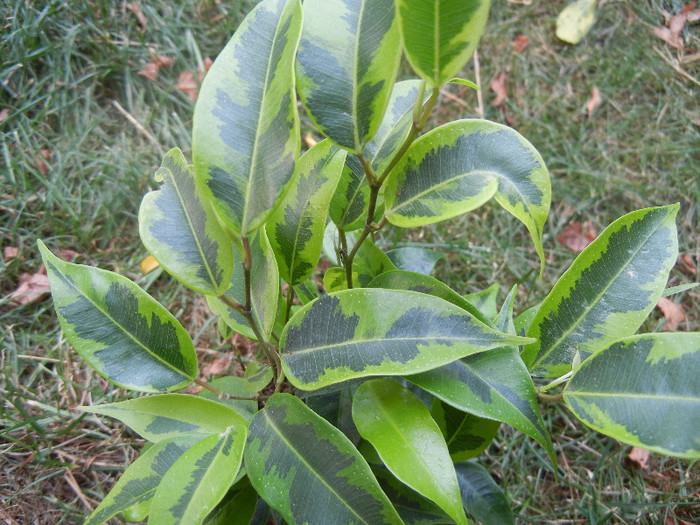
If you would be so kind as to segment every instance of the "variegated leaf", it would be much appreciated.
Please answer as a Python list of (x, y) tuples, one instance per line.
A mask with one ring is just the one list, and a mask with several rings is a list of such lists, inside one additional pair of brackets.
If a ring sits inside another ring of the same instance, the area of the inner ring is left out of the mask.
[(389, 271), (395, 270), (396, 268), (386, 254), (378, 247), (374, 243), (371, 239), (366, 239), (359, 248), (353, 262), (353, 269), (357, 274), (357, 278), (354, 282), (354, 286), (366, 287), (373, 278)]
[(603, 231), (576, 259), (555, 285), (543, 302), (527, 334), (539, 341), (525, 347), (521, 356), (533, 374), (554, 377), (570, 372), (574, 354), (578, 351), (583, 359), (617, 339), (634, 334), (654, 307), (663, 292), (671, 269), (675, 263), (678, 252), (675, 218), (679, 205), (672, 205), (635, 211), (620, 218)]
[(304, 0), (304, 27), (297, 57), (297, 79), (300, 96), (312, 119), (320, 131), (339, 145), (355, 153), (360, 153), (379, 127), (390, 96), (400, 59), (400, 39), (393, 0)]
[(247, 435), (246, 427), (229, 427), (223, 434), (210, 436), (203, 439), (183, 454), (165, 474), (151, 505), (149, 523), (161, 525), (200, 524), (227, 493), (239, 470)]
[(101, 375), (113, 383), (128, 389), (146, 392), (162, 392), (182, 388), (191, 382), (197, 374), (197, 362), (192, 341), (183, 327), (166, 309), (130, 280), (115, 273), (87, 266), (64, 262), (54, 256), (40, 240), (39, 247), (46, 267), (56, 311), (65, 337), (82, 357)]
[(348, 523), (373, 525), (402, 523), (391, 504), (381, 490), (367, 463), (346, 437), (329, 423), (309, 409), (298, 399), (287, 394), (275, 394), (251, 422), (245, 454), (245, 466), (252, 484), (269, 505), (282, 514), (285, 520), (292, 525), (308, 523)]
[(307, 279), (313, 272), (319, 260), (320, 256), (328, 208), (343, 169), (346, 153), (328, 140), (324, 140), (307, 151), (300, 159), (290, 185), (290, 189), (266, 224), (266, 228), (270, 235), (270, 242), (278, 262), (281, 277), (290, 285), (296, 285)]
[(397, 0), (398, 11), (405, 52), (414, 70), (433, 86), (438, 87), (457, 75), (472, 55), (483, 32), (491, 2), (490, 0), (425, 0), (418, 3), (411, 0)]
[[(370, 195), (370, 189), (365, 176), (364, 169), (359, 158), (350, 154), (346, 159), (342, 174), (330, 204), (329, 215), (337, 227), (346, 231), (353, 231), (364, 227), (368, 210)], [(376, 213), (383, 211), (381, 206)]]
[(522, 343), (524, 338), (506, 335), (486, 326), (460, 308), (439, 298), (411, 291), (374, 289), (358, 289), (338, 292), (324, 296), (300, 309), (285, 327), (280, 343), (284, 372), (293, 385), (306, 390), (316, 390), (325, 386), (355, 378), (376, 375), (402, 375), (430, 370), (465, 356), (504, 345)]
[(440, 400), (435, 400), (431, 410), (431, 414), (443, 433), (452, 461), (462, 461), (476, 456), (485, 450), (494, 438), (501, 424), (499, 421), (479, 417), (459, 410)]
[(145, 194), (139, 210), (139, 232), (144, 245), (165, 269), (186, 286), (201, 293), (217, 295), (225, 291), (233, 270), (233, 244), (219, 224), (209, 203), (201, 197), (190, 169), (182, 152), (176, 148), (167, 153), (160, 168), (156, 173), (156, 180), (162, 183), (161, 189)]
[(301, 0), (263, 0), (245, 19), (207, 73), (201, 88), (194, 114), (193, 135), (194, 168), (198, 183), (206, 197), (211, 201), (219, 217), (234, 235), (247, 236), (261, 226), (274, 208), (294, 170), (294, 164), (300, 148), (299, 126), (294, 85), (294, 58), (301, 30)]
[[(220, 398), (218, 394), (205, 388), (200, 391), (198, 396), (228, 406), (240, 415), (247, 419), (251, 419), (258, 409), (257, 401), (253, 400)], [(233, 396), (250, 396), (251, 392), (248, 387), (248, 382), (242, 377), (232, 375), (215, 378), (209, 382), (210, 386), (226, 394)], [(251, 365), (258, 364), (254, 360)]]
[(485, 289), (480, 291), (464, 295), (463, 298), (485, 315), (489, 320), (495, 319), (498, 314), (498, 307), (497, 302), (500, 285), (496, 282)]
[(153, 442), (158, 442), (187, 434), (198, 435), (202, 437), (225, 432), (228, 427), (243, 428), (248, 427), (248, 420), (231, 408), (217, 402), (189, 395), (175, 394), (154, 395), (121, 402), (79, 408), (83, 411), (104, 415), (117, 419), (128, 426), (144, 438)]
[(541, 156), (531, 144), (513, 129), (488, 121), (475, 119), (457, 121), (438, 127), (414, 142), (407, 153), (392, 171), (385, 190), (386, 216), (390, 223), (403, 227), (421, 226), (445, 220), (475, 209), (494, 197), (499, 204), (525, 224), (532, 237), (543, 265), (542, 231), (549, 209), (551, 194), (549, 175)]
[[(323, 284), (326, 292), (331, 293), (348, 289), (348, 286), (346, 272), (344, 268), (336, 267), (328, 269), (324, 275)], [(352, 272), (352, 276), (353, 282), (357, 282), (359, 276), (358, 276), (356, 272)]]
[(692, 459), (700, 459), (700, 333), (693, 332), (638, 335), (620, 340), (598, 352), (582, 363), (571, 378), (564, 391), (564, 399), (576, 416), (587, 425), (598, 431), (628, 444), (664, 454)]
[(500, 487), (495, 483), (487, 470), (479, 464), (467, 461), (454, 464), (456, 471), (463, 503), (469, 514), (482, 525), (514, 525), (515, 521), (508, 498)]

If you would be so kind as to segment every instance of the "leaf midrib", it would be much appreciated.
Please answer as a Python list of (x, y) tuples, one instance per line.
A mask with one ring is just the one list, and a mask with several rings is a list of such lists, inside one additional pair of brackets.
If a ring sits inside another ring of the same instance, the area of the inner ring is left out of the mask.
[(700, 397), (685, 397), (670, 395), (662, 395), (630, 393), (625, 393), (621, 392), (617, 393), (611, 392), (592, 392), (575, 390), (570, 392), (565, 392), (564, 395), (576, 398), (577, 397), (595, 397), (633, 399), (640, 399), (661, 400), (676, 401), (695, 402), (700, 403)]

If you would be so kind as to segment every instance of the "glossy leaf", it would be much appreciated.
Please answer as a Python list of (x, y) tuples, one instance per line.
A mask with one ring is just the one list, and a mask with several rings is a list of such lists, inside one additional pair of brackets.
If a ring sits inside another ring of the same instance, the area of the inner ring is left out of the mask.
[(237, 483), (229, 491), (217, 506), (209, 513), (204, 521), (204, 525), (250, 525), (255, 513), (259, 497), (247, 478)]
[(357, 280), (353, 280), (356, 287), (358, 282), (360, 286), (366, 287), (373, 278), (389, 271), (397, 269), (386, 254), (369, 239), (366, 239), (359, 248), (357, 253), (353, 262), (353, 271), (357, 273)]
[(511, 128), (487, 121), (474, 119), (457, 121), (438, 127), (415, 141), (407, 153), (392, 171), (385, 190), (386, 216), (390, 223), (403, 227), (420, 226), (439, 222), (473, 210), (494, 197), (499, 204), (526, 225), (543, 264), (542, 231), (549, 209), (551, 193), (548, 171), (539, 153), (528, 141)]
[(258, 361), (254, 361), (249, 363), (244, 373), (244, 384), (249, 393), (255, 393), (262, 390), (272, 381), (274, 373), (270, 365), (262, 364)]
[(188, 434), (204, 437), (225, 432), (228, 427), (243, 428), (248, 427), (248, 420), (229, 407), (213, 401), (189, 395), (175, 394), (166, 394), (139, 398), (122, 402), (80, 407), (81, 411), (109, 416), (122, 422), (144, 438), (153, 442), (157, 442)]
[(299, 94), (311, 118), (321, 132), (341, 146), (355, 153), (360, 153), (379, 127), (390, 96), (400, 59), (400, 39), (393, 0), (304, 0), (304, 26), (297, 56), (297, 78)]
[[(336, 267), (328, 269), (324, 275), (323, 282), (324, 287), (327, 292), (331, 293), (348, 289), (346, 273), (344, 268)], [(353, 282), (357, 282), (358, 276), (356, 272), (353, 272)]]
[(163, 477), (171, 466), (196, 442), (196, 438), (179, 437), (161, 441), (155, 444), (146, 451), (127, 468), (114, 486), (100, 504), (86, 520), (85, 525), (98, 525), (105, 522), (117, 514), (126, 512), (136, 505), (146, 502), (152, 499)]
[(507, 497), (499, 486), (495, 483), (486, 469), (474, 462), (461, 462), (455, 464), (455, 468), (465, 509), (476, 520), (483, 525), (507, 525), (514, 524), (515, 520)]
[(307, 523), (401, 524), (401, 520), (380, 488), (365, 460), (341, 432), (305, 406), (300, 400), (287, 394), (275, 394), (251, 422), (245, 454), (245, 465), (252, 484), (269, 505), (281, 513), (286, 521), (293, 525)]
[(663, 292), (671, 269), (675, 263), (678, 253), (675, 221), (678, 205), (634, 211), (615, 221), (598, 236), (576, 259), (555, 285), (543, 302), (527, 334), (539, 340), (523, 349), (522, 357), (533, 374), (551, 377), (562, 375), (570, 371), (574, 354), (577, 350), (583, 359), (616, 340), (634, 334), (654, 307)]
[(299, 284), (294, 287), (296, 297), (298, 297), (302, 304), (307, 304), (315, 299), (319, 296), (319, 292), (316, 284), (313, 280), (309, 279), (304, 282)]
[(263, 0), (244, 20), (208, 72), (202, 85), (194, 114), (193, 135), (194, 167), (199, 186), (213, 205), (219, 217), (234, 235), (247, 236), (262, 225), (274, 208), (292, 175), (300, 147), (299, 126), (294, 85), (294, 60), (301, 29), (301, 6), (299, 0)]
[(438, 261), (446, 256), (443, 253), (418, 247), (402, 247), (385, 252), (394, 265), (400, 270), (430, 275)]
[(700, 458), (700, 382), (697, 377), (700, 366), (700, 332), (639, 335), (621, 340), (598, 352), (582, 363), (565, 388), (563, 398), (578, 418), (594, 429), (631, 445), (674, 456), (696, 459)]
[(415, 72), (437, 88), (457, 75), (464, 66), (473, 53), (484, 30), (490, 5), (490, 0), (427, 0), (417, 3), (411, 0), (397, 0), (398, 13), (405, 52)]
[(405, 377), (410, 381), (431, 393), (436, 397), (458, 409), (482, 417), (506, 423), (535, 439), (547, 450), (553, 463), (556, 463), (552, 444), (538, 408), (534, 385), (525, 366), (514, 348), (499, 348), (473, 355), (434, 370)]
[(459, 410), (440, 400), (435, 400), (431, 410), (431, 414), (443, 433), (452, 461), (462, 461), (476, 456), (485, 450), (495, 437), (501, 423), (491, 419), (482, 418)]
[(330, 200), (334, 193), (343, 169), (346, 153), (327, 140), (319, 143), (304, 154), (299, 161), (288, 191), (280, 205), (270, 218), (266, 226), (273, 251), (276, 257), (282, 279), (289, 284), (296, 285), (310, 277), (319, 261)]
[(192, 341), (183, 327), (166, 309), (130, 280), (115, 273), (87, 266), (64, 262), (55, 256), (39, 240), (39, 247), (46, 267), (56, 311), (65, 337), (82, 357), (101, 375), (113, 383), (128, 389), (146, 392), (162, 392), (182, 388), (193, 380), (197, 372), (197, 362)]
[(409, 291), (374, 289), (347, 290), (324, 296), (299, 310), (286, 326), (280, 342), (284, 372), (293, 385), (306, 390), (314, 390), (349, 379), (374, 375), (403, 375), (432, 369), (465, 356), (508, 344), (518, 344), (526, 340), (500, 333), (486, 326), (461, 309), (439, 298)]
[[(216, 393), (205, 388), (200, 391), (198, 395), (203, 398), (223, 404), (229, 407), (239, 414), (247, 419), (251, 419), (258, 409), (257, 402), (253, 400), (233, 399), (220, 399)], [(250, 396), (253, 392), (248, 388), (249, 384), (245, 379), (237, 376), (225, 376), (216, 378), (209, 382), (210, 386), (226, 394), (234, 396)], [(249, 368), (258, 362), (253, 362)], [(268, 380), (263, 387), (270, 381)]]
[[(346, 159), (342, 174), (330, 204), (329, 215), (337, 227), (346, 231), (353, 231), (364, 227), (368, 211), (370, 196), (370, 189), (366, 179), (364, 169), (358, 157), (350, 155)], [(382, 211), (384, 207), (379, 207), (376, 212)]]
[(172, 524), (200, 524), (226, 494), (231, 486), (240, 467), (247, 433), (245, 427), (229, 427), (223, 434), (210, 436), (199, 442), (183, 454), (165, 474), (151, 505), (149, 523), (161, 525)]
[(233, 270), (233, 244), (219, 224), (209, 203), (202, 198), (195, 184), (194, 177), (181, 151), (175, 147), (167, 153), (156, 175), (156, 180), (163, 183), (159, 190), (149, 192), (144, 197), (139, 210), (139, 232), (144, 245), (167, 271), (186, 286), (201, 293), (217, 295), (225, 291)]
[(354, 421), (361, 436), (372, 444), (387, 467), (398, 479), (438, 505), (459, 524), (466, 524), (467, 520), (462, 505), (456, 476), (446, 443), (438, 426), (432, 419), (428, 410), (413, 394), (398, 383), (389, 379), (379, 378), (361, 384), (354, 395), (352, 411)]
[(517, 291), (518, 285), (514, 285), (511, 289), (499, 312), (494, 319), (494, 323), (498, 329), (506, 333), (517, 334), (513, 317), (514, 303), (515, 296)]
[(334, 426), (343, 432), (343, 433), (354, 445), (358, 444), (361, 438), (352, 419), (352, 396), (356, 388), (353, 386), (347, 386), (332, 392), (316, 395), (309, 395), (306, 399), (307, 406)]
[(500, 285), (498, 283), (494, 283), (487, 288), (481, 291), (464, 295), (463, 298), (466, 300), (481, 312), (485, 316), (489, 319), (495, 319), (499, 311), (497, 305), (498, 293), (500, 289)]

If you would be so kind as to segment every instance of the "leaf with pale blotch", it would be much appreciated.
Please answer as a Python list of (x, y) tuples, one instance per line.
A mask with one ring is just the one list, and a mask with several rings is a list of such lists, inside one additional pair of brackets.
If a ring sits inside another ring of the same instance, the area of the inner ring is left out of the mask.
[(421, 226), (442, 221), (475, 209), (494, 197), (499, 204), (522, 222), (530, 232), (543, 266), (542, 231), (549, 209), (551, 194), (549, 174), (540, 154), (530, 143), (514, 130), (502, 125), (482, 120), (475, 119), (457, 121), (438, 127), (414, 142), (406, 154), (392, 171), (385, 190), (386, 218), (393, 224), (403, 227)]
[(512, 525), (515, 521), (509, 500), (501, 488), (495, 483), (487, 470), (477, 463), (467, 461), (454, 464), (460, 488), (461, 495), (464, 506), (468, 513), (476, 520), (483, 525)]
[(166, 524), (200, 524), (228, 492), (240, 468), (247, 435), (246, 427), (230, 427), (220, 435), (212, 435), (202, 440), (184, 453), (165, 474), (151, 504), (149, 523)]
[(538, 407), (534, 385), (530, 376), (516, 349), (512, 348), (499, 348), (469, 356), (442, 367), (419, 374), (406, 376), (408, 380), (449, 404), (458, 409), (482, 417), (506, 423), (535, 439), (546, 449), (553, 463), (556, 464), (553, 447)]
[(352, 415), (360, 435), (373, 445), (383, 462), (398, 479), (435, 503), (459, 524), (467, 524), (455, 472), (446, 443), (440, 430), (427, 409), (409, 390), (390, 379), (380, 378), (365, 382), (357, 390), (353, 398)]
[(445, 257), (445, 253), (435, 251), (422, 248), (415, 246), (402, 247), (387, 251), (386, 254), (395, 266), (400, 270), (430, 275), (438, 261)]
[(435, 399), (430, 413), (443, 433), (452, 461), (462, 461), (476, 456), (485, 450), (495, 437), (501, 423), (491, 419), (482, 418), (459, 410), (440, 400)]
[(349, 155), (346, 159), (341, 176), (330, 204), (329, 214), (333, 222), (337, 227), (346, 231), (353, 231), (365, 226), (370, 196), (370, 191), (361, 162), (357, 156)]
[(539, 376), (556, 377), (569, 372), (574, 354), (578, 351), (583, 359), (616, 340), (634, 334), (657, 303), (664, 290), (670, 270), (676, 262), (678, 247), (675, 217), (680, 206), (676, 205), (639, 210), (621, 217), (604, 230), (575, 260), (554, 286), (543, 302), (527, 334), (539, 341), (524, 347), (522, 357), (532, 373)]
[(494, 283), (487, 288), (481, 291), (464, 295), (463, 298), (470, 303), (488, 318), (493, 320), (497, 315), (499, 310), (497, 305), (498, 293), (500, 289), (500, 285), (498, 283)]
[(39, 247), (46, 267), (56, 311), (65, 337), (82, 357), (103, 377), (124, 388), (146, 392), (162, 392), (182, 388), (191, 382), (197, 374), (197, 361), (192, 341), (183, 327), (166, 309), (130, 280), (115, 273), (87, 266), (64, 262), (55, 256), (39, 240)]
[(217, 402), (189, 395), (175, 394), (162, 395), (143, 397), (126, 401), (79, 408), (85, 412), (94, 413), (108, 416), (119, 420), (149, 441), (156, 442), (188, 434), (206, 436), (225, 432), (228, 427), (243, 428), (248, 427), (248, 420), (233, 409)]
[(316, 390), (325, 386), (355, 378), (376, 375), (402, 375), (420, 372), (436, 368), (467, 355), (510, 344), (516, 345), (525, 342), (523, 338), (503, 334), (483, 324), (460, 308), (440, 298), (411, 291), (379, 289), (346, 290), (323, 296), (300, 309), (286, 326), (280, 341), (284, 372), (294, 386), (307, 390)]
[(155, 178), (162, 181), (162, 188), (144, 195), (139, 211), (139, 231), (143, 243), (165, 269), (186, 286), (201, 293), (217, 295), (225, 291), (233, 270), (233, 244), (219, 224), (211, 206), (201, 195), (196, 187), (194, 177), (181, 151), (176, 148), (167, 153)]
[(412, 0), (398, 0), (397, 4), (401, 31), (406, 55), (415, 72), (437, 88), (457, 75), (472, 55), (484, 30), (491, 2), (490, 0), (427, 0), (417, 3)]
[(565, 402), (578, 418), (593, 429), (631, 445), (668, 455), (692, 459), (700, 459), (700, 383), (698, 379), (700, 368), (700, 332), (639, 335), (620, 340), (596, 353), (581, 364), (568, 383), (563, 393)]
[[(334, 267), (328, 269), (324, 275), (323, 281), (323, 285), (327, 293), (331, 293), (348, 289), (348, 286), (345, 268)], [(352, 273), (353, 282), (357, 282), (358, 276), (356, 272)]]
[(194, 168), (198, 184), (227, 228), (235, 235), (247, 236), (261, 226), (274, 208), (292, 175), (300, 146), (299, 123), (294, 85), (294, 59), (301, 31), (301, 6), (299, 0), (264, 0), (251, 11), (208, 71), (201, 88), (194, 114), (193, 135)]
[(298, 297), (302, 304), (306, 304), (317, 298), (319, 296), (319, 292), (316, 284), (312, 279), (308, 279), (304, 282), (299, 284), (294, 287), (296, 297)]
[[(219, 395), (205, 388), (200, 391), (199, 396), (225, 405), (247, 419), (251, 419), (258, 409), (257, 402), (253, 400), (235, 399), (230, 399), (220, 398)], [(248, 388), (248, 384), (245, 379), (237, 376), (225, 376), (216, 378), (209, 382), (210, 386), (226, 394), (233, 396), (250, 396), (251, 392)], [(258, 363), (254, 361), (251, 365)]]
[(244, 375), (245, 386), (249, 393), (254, 393), (259, 392), (273, 380), (273, 371), (270, 365), (264, 364), (257, 361), (252, 361), (246, 368)]
[(353, 261), (353, 273), (357, 272), (357, 280), (354, 280), (354, 286), (366, 287), (372, 279), (388, 271), (396, 270), (396, 268), (386, 254), (369, 239), (366, 239), (359, 248)]
[(269, 219), (266, 226), (273, 251), (277, 259), (281, 277), (290, 285), (296, 285), (307, 279), (315, 269), (320, 257), (326, 219), (331, 198), (334, 193), (343, 169), (346, 153), (328, 140), (319, 143), (304, 154), (298, 162), (287, 193), (276, 210)]
[(304, 26), (297, 56), (297, 78), (299, 94), (311, 118), (321, 132), (341, 146), (355, 153), (360, 153), (379, 127), (390, 96), (400, 59), (400, 39), (393, 0), (304, 0)]
[(117, 482), (97, 508), (93, 512), (86, 521), (84, 525), (100, 525), (117, 514), (126, 512), (136, 505), (151, 500), (163, 477), (171, 466), (193, 445), (197, 442), (197, 438), (189, 437), (178, 437), (158, 442), (146, 451), (126, 469)]
[(301, 400), (287, 394), (275, 394), (268, 401), (264, 409), (257, 414), (251, 423), (244, 455), (246, 469), (251, 482), (263, 499), (291, 524), (318, 523), (348, 523), (374, 525), (403, 523), (381, 490), (367, 463), (346, 437), (328, 422), (305, 406)]

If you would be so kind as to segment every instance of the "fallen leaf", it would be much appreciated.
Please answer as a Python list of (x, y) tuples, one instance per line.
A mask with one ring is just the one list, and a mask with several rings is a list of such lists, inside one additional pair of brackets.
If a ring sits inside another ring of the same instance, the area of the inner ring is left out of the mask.
[(558, 234), (557, 238), (560, 243), (576, 253), (583, 251), (596, 238), (597, 233), (591, 222), (592, 221), (586, 221), (584, 234), (584, 225), (580, 222), (576, 221), (571, 223)]
[(72, 261), (77, 258), (82, 256), (83, 255), (74, 250), (68, 249), (61, 249), (60, 248), (59, 253), (62, 259), (69, 261)]
[(596, 0), (578, 0), (566, 6), (559, 15), (556, 22), (556, 36), (561, 40), (574, 45), (579, 43), (586, 35), (589, 32), (595, 21)]
[(700, 9), (695, 9), (687, 12), (687, 22), (690, 23), (694, 23), (700, 21)]
[(48, 157), (42, 152), (48, 150), (42, 150), (41, 154), (35, 155), (36, 167), (40, 172), (42, 176), (46, 176), (48, 172), (48, 167), (44, 160)]
[(595, 110), (600, 104), (602, 100), (599, 89), (595, 85), (591, 89), (591, 96), (586, 103), (586, 108), (589, 119)]
[(644, 470), (648, 469), (648, 462), (650, 454), (648, 450), (636, 447), (632, 447), (627, 457), (636, 468), (639, 468)]
[(671, 46), (678, 49), (683, 50), (684, 48), (681, 34), (688, 19), (690, 13), (684, 8), (681, 12), (675, 15), (670, 18), (668, 27), (663, 26), (653, 27), (653, 34)]
[(206, 72), (208, 72), (210, 68), (213, 64), (213, 60), (208, 56), (206, 56), (203, 60), (205, 71)]
[(160, 66), (168, 67), (172, 65), (173, 63), (177, 61), (177, 58), (173, 57), (169, 57), (162, 55), (158, 55), (154, 58), (156, 58), (156, 63)]
[(223, 357), (215, 357), (204, 366), (202, 367), (201, 371), (201, 375), (204, 377), (214, 376), (215, 377), (219, 376), (226, 371), (231, 367), (232, 362), (231, 358)]
[(682, 305), (675, 303), (671, 300), (665, 297), (661, 297), (656, 305), (663, 314), (666, 319), (666, 323), (663, 330), (666, 331), (675, 331), (680, 323), (684, 321), (685, 319), (684, 309)]
[(158, 261), (151, 255), (149, 255), (142, 260), (140, 264), (140, 268), (143, 273), (147, 274), (159, 267)]
[(496, 96), (495, 100), (493, 102), (493, 106), (497, 107), (503, 103), (507, 99), (506, 78), (506, 72), (500, 72), (493, 80), (490, 86), (491, 90), (495, 92)]
[(519, 34), (515, 39), (512, 44), (516, 52), (521, 53), (527, 48), (529, 41), (527, 36), (523, 34)]
[(160, 67), (158, 63), (154, 62), (150, 62), (145, 65), (143, 69), (136, 74), (143, 76), (153, 81), (155, 81), (157, 77)]
[(133, 13), (136, 17), (140, 26), (140, 31), (145, 32), (147, 25), (147, 20), (141, 9), (139, 5), (135, 3), (125, 3), (125, 8)]
[(10, 109), (8, 108), (2, 108), (4, 109), (0, 110), (0, 123), (1, 123), (7, 119), (9, 117), (10, 113)]
[(41, 265), (40, 270), (34, 274), (25, 273), (20, 276), (19, 282), (17, 288), (9, 296), (12, 303), (19, 305), (23, 305), (35, 302), (46, 296), (50, 291), (49, 281), (44, 266)]
[(196, 84), (194, 74), (190, 71), (183, 71), (179, 76), (177, 81), (176, 88), (186, 94), (192, 101), (196, 101), (198, 89)]
[(698, 270), (696, 266), (693, 261), (693, 259), (690, 254), (686, 253), (686, 254), (681, 255), (677, 264), (683, 272), (693, 275), (698, 274)]
[(5, 260), (13, 259), (14, 258), (18, 257), (19, 253), (19, 248), (7, 246), (3, 248), (3, 256)]

